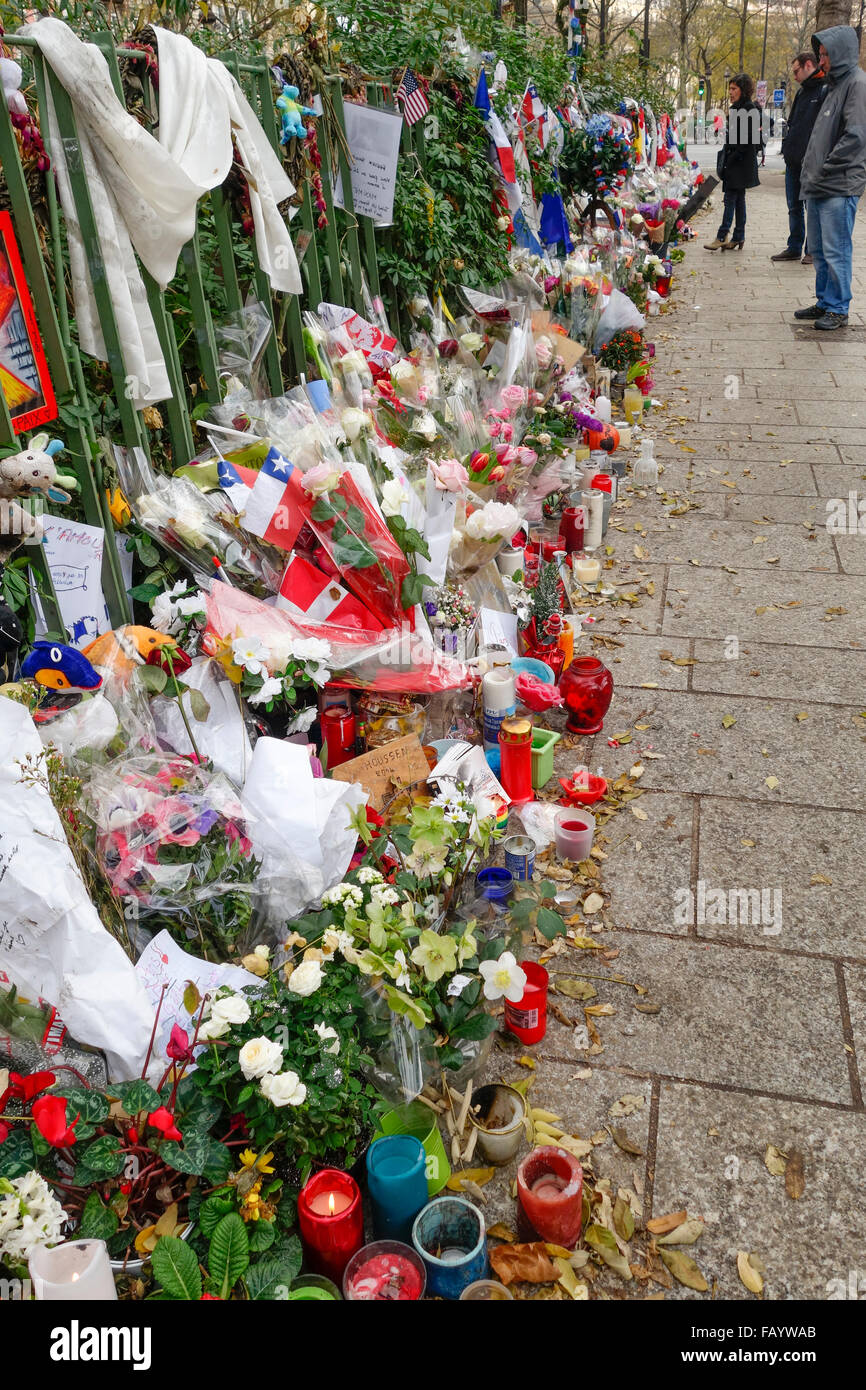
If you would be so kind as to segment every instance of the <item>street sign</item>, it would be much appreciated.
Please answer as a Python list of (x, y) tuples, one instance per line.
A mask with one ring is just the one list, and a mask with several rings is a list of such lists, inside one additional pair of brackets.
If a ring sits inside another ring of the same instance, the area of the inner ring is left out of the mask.
[(762, 107), (766, 105), (768, 86), (767, 81), (762, 79), (757, 82), (756, 87), (756, 101), (758, 105)]
[(774, 89), (773, 98), (774, 104), (778, 107), (784, 105), (785, 99), (785, 90), (782, 88)]

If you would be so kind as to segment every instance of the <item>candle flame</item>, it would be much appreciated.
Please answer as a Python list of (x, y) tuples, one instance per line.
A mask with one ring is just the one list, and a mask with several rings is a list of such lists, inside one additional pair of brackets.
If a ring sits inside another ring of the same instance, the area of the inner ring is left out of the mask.
[(80, 1276), (78, 1272), (73, 1272), (72, 1277), (72, 1281), (74, 1281), (78, 1280)]
[(335, 1195), (332, 1191), (329, 1195), (328, 1203), (329, 1209), (329, 1215), (333, 1215), (335, 1210)]

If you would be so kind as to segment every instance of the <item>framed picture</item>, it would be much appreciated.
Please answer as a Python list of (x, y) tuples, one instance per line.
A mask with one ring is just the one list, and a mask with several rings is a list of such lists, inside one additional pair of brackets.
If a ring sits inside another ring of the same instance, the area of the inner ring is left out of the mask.
[(57, 417), (57, 406), (32, 302), (27, 284), (10, 214), (3, 211), (0, 215), (0, 383), (15, 434), (29, 431)]

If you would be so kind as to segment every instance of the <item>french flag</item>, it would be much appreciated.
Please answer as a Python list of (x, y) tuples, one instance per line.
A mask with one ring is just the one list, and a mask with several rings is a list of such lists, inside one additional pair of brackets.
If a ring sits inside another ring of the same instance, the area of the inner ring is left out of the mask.
[(245, 530), (282, 549), (288, 551), (292, 549), (305, 522), (308, 498), (302, 487), (302, 473), (272, 445), (258, 474), (246, 505), (243, 524)]
[(543, 149), (545, 142), (543, 136), (543, 126), (545, 118), (545, 107), (539, 96), (533, 83), (528, 82), (523, 98), (521, 108), (524, 121), (530, 125), (536, 122), (539, 141)]
[(382, 626), (365, 605), (335, 579), (326, 575), (309, 560), (298, 554), (292, 554), (282, 579), (276, 605), (307, 624), (335, 625), (351, 631), (368, 632), (382, 632)]
[(495, 113), (491, 110), (486, 120), (488, 133), (495, 147), (502, 176), (506, 183), (515, 184), (517, 180), (514, 151), (510, 141), (501, 122)]

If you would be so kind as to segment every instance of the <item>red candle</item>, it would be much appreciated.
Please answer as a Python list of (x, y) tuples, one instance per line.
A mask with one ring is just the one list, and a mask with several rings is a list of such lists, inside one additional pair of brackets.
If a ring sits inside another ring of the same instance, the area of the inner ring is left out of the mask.
[(298, 1199), (298, 1220), (307, 1265), (310, 1271), (328, 1277), (339, 1285), (346, 1265), (351, 1257), (363, 1245), (363, 1215), (360, 1191), (350, 1174), (336, 1169), (324, 1169), (312, 1176), (300, 1193)]
[(421, 1272), (409, 1257), (394, 1253), (373, 1254), (355, 1267), (347, 1275), (346, 1298), (356, 1301), (418, 1301), (423, 1294), (424, 1280)]
[(563, 1149), (553, 1146), (541, 1146), (534, 1149), (518, 1167), (517, 1187), (521, 1233), (525, 1238), (538, 1238), (571, 1249), (575, 1247), (580, 1235), (582, 1220), (582, 1191), (583, 1173), (579, 1161)]
[(563, 512), (560, 524), (560, 534), (563, 547), (569, 554), (583, 549), (586, 523), (586, 508), (582, 505), (566, 508)]
[(514, 803), (526, 802), (533, 799), (531, 764), (532, 725), (530, 720), (522, 717), (507, 717), (502, 720), (499, 731), (499, 743), (501, 758), (500, 783)]

